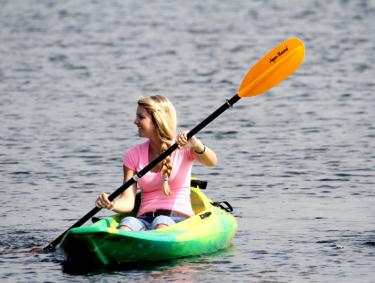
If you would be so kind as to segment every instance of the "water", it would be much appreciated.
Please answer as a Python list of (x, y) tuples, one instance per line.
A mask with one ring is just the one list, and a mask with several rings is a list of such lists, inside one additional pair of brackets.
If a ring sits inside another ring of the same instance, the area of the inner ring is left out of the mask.
[(121, 183), (121, 160), (124, 150), (138, 141), (134, 125), (135, 101), (141, 95), (161, 94), (169, 97), (177, 107), (180, 129), (191, 129), (234, 94), (247, 70), (268, 51), (285, 39), (296, 36), (306, 44), (306, 61), (292, 77), (262, 96), (241, 100), (198, 135), (208, 145), (215, 149), (220, 161), (216, 169), (194, 167), (195, 176), (209, 180), (208, 195), (216, 200), (227, 200), (234, 206), (239, 228), (231, 248), (217, 254), (151, 265), (73, 274), (64, 269), (62, 254), (7, 254), (0, 257), (0, 282), (116, 282), (121, 281), (162, 282), (375, 282), (375, 194), (374, 190), (375, 112), (373, 55), (375, 50), (375, 1), (202, 1), (153, 1), (147, 4), (142, 1), (2, 1), (0, 12), (0, 142), (0, 217), (0, 250), (14, 250), (47, 244), (93, 207), (94, 200), (101, 191), (113, 192)]

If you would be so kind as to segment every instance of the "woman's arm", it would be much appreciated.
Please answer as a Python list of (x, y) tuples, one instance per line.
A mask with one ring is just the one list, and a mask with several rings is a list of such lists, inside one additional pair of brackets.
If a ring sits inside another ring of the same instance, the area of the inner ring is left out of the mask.
[(187, 140), (186, 131), (185, 133), (181, 133), (177, 135), (176, 140), (177, 144), (181, 147), (186, 146), (184, 145), (188, 144), (192, 151), (192, 153), (196, 159), (198, 161), (202, 164), (206, 166), (216, 166), (217, 162), (217, 158), (215, 152), (205, 145), (198, 139), (195, 136), (191, 137), (189, 141)]
[[(135, 182), (133, 185), (128, 188), (117, 198), (111, 202), (108, 198), (108, 194), (102, 193), (98, 198), (96, 202), (96, 206), (98, 207), (110, 209), (118, 213), (124, 213), (132, 211), (134, 208), (137, 187)], [(124, 183), (130, 179), (134, 175), (134, 171), (124, 166), (123, 167)]]

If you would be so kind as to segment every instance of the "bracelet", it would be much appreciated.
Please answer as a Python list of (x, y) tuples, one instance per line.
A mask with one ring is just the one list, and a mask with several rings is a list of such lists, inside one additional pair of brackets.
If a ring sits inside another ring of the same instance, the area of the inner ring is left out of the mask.
[(200, 152), (194, 150), (195, 153), (199, 154), (203, 154), (205, 152), (206, 148), (205, 144), (203, 144), (204, 147), (202, 151), (198, 151)]

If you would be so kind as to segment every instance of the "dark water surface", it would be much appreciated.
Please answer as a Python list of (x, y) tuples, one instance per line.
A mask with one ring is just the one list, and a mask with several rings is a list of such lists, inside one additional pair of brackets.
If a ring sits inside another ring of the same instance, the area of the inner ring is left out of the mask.
[(217, 254), (148, 266), (97, 271), (76, 275), (64, 269), (61, 254), (9, 254), (0, 256), (0, 282), (163, 282), (375, 282), (375, 110), (375, 73), (373, 64), (375, 51), (375, 1), (296, 1), (148, 1), (41, 1), (0, 0), (0, 193), (0, 251), (19, 249), (47, 244), (92, 208), (96, 196), (102, 191), (111, 192), (122, 184), (121, 160), (124, 150), (138, 141), (133, 121), (136, 99), (142, 95), (160, 94), (168, 96), (176, 106), (181, 130), (192, 128), (233, 95), (248, 69), (268, 51), (285, 39), (296, 36), (306, 43), (306, 59), (301, 68), (289, 79), (262, 96), (242, 100), (198, 135), (208, 145), (216, 150), (221, 163), (212, 169), (195, 166), (194, 175), (209, 180), (208, 195), (216, 200), (227, 200), (234, 206), (239, 228), (231, 248)]

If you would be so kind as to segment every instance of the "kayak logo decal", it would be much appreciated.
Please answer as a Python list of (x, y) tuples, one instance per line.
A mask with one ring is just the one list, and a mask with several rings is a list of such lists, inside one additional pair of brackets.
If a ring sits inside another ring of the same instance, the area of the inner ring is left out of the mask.
[(280, 51), (278, 51), (276, 56), (270, 58), (269, 64), (270, 63), (276, 63), (276, 60), (286, 52), (288, 51), (288, 47), (286, 46), (284, 50)]

